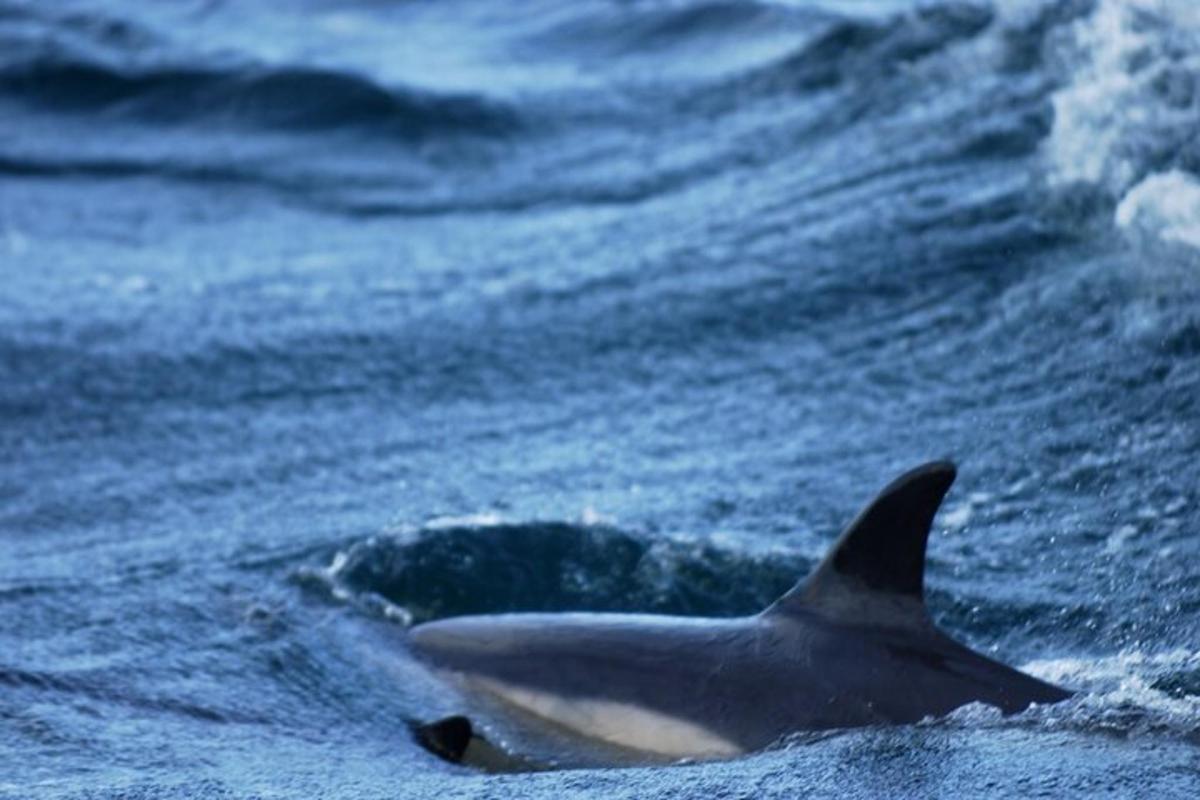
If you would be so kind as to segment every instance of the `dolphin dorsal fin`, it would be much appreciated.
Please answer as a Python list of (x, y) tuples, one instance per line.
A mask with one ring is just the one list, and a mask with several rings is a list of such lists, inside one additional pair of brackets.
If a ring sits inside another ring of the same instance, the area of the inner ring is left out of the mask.
[(926, 544), (934, 516), (957, 473), (954, 464), (940, 460), (920, 466), (895, 479), (852, 521), (816, 569), (764, 612), (769, 615), (800, 611), (819, 614), (846, 623), (911, 627), (929, 625), (924, 609), (923, 584)]

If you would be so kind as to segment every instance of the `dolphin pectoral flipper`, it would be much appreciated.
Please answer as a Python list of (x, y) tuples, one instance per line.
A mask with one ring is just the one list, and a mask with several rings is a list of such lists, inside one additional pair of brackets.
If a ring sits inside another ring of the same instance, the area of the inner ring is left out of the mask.
[(441, 758), (452, 763), (461, 763), (474, 733), (470, 722), (465, 716), (455, 715), (431, 723), (413, 726), (413, 733), (416, 740), (422, 747)]
[(924, 626), (927, 620), (924, 609), (923, 584), (926, 544), (934, 516), (956, 476), (954, 464), (947, 462), (931, 462), (905, 473), (882, 490), (876, 497), (846, 528), (828, 554), (815, 570), (768, 609), (766, 613), (776, 614), (799, 610), (814, 611), (836, 620), (899, 625), (903, 627)]
[(466, 716), (454, 715), (430, 723), (412, 725), (413, 735), (417, 742), (431, 753), (448, 762), (472, 767), (488, 772), (527, 772), (544, 770), (548, 767), (509, 753), (489, 741), (478, 732)]

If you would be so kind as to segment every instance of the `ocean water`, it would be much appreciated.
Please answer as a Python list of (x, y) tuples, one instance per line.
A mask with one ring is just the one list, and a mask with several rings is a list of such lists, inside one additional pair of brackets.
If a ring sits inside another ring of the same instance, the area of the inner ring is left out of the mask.
[[(545, 2), (350, 0), (0, 0), (0, 796), (5, 798), (844, 797), (1196, 796), (1200, 781), (1200, 11), (1188, 0)], [(928, 548), (929, 607), (942, 628), (982, 652), (1081, 691), (1072, 701), (1009, 718), (975, 707), (917, 725), (802, 736), (745, 759), (705, 764), (486, 776), (439, 762), (411, 742), (405, 722), (454, 711), (459, 700), (407, 654), (404, 624), (467, 612), (586, 609), (734, 615), (762, 608), (810, 567), (863, 502), (904, 468), (945, 456), (961, 466)]]

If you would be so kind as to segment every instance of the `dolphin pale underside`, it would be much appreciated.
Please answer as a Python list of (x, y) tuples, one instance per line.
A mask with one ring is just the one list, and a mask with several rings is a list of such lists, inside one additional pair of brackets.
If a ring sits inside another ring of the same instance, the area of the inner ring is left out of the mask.
[[(468, 697), (520, 720), (524, 728), (543, 726), (616, 753), (611, 764), (730, 757), (764, 748), (795, 732), (917, 722), (977, 701), (1010, 713), (1068, 698), (1070, 693), (973, 652), (938, 630), (926, 611), (923, 592), (926, 543), (933, 519), (956, 474), (952, 463), (934, 462), (910, 471), (891, 483), (854, 519), (814, 571), (764, 611), (751, 617), (725, 619), (595, 613), (468, 615), (413, 627), (408, 640), (419, 657), (454, 681)], [(454, 717), (414, 728), (418, 741), (444, 759), (499, 771), (538, 769), (546, 765), (493, 744), (465, 717)]]

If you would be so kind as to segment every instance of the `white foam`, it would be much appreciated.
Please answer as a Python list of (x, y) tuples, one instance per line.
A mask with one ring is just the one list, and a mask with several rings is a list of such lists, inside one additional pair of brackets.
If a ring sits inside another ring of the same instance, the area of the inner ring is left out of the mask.
[(580, 513), (579, 520), (582, 525), (590, 527), (597, 526), (613, 526), (617, 524), (617, 519), (613, 516), (605, 514), (597, 510), (594, 506), (588, 505)]
[(1090, 729), (1105, 728), (1130, 733), (1148, 730), (1171, 730), (1187, 735), (1200, 730), (1200, 696), (1189, 694), (1176, 695), (1157, 687), (1166, 677), (1200, 671), (1200, 652), (1181, 648), (1158, 653), (1147, 653), (1133, 648), (1105, 658), (1091, 659), (1070, 658), (1036, 661), (1026, 665), (1021, 669), (1044, 680), (1078, 690), (1079, 696), (1061, 706), (1045, 706), (1036, 708), (1033, 715), (1042, 723), (1052, 727), (1068, 725)]
[(941, 514), (940, 518), (943, 528), (949, 532), (958, 532), (966, 529), (973, 517), (976, 510), (992, 504), (994, 496), (985, 492), (973, 492), (965, 500), (949, 508)]
[(1074, 697), (1056, 704), (1035, 704), (1021, 714), (1005, 717), (998, 709), (982, 703), (970, 703), (941, 718), (923, 720), (921, 725), (973, 728), (1035, 727), (1055, 730), (1106, 731), (1124, 735), (1166, 732), (1191, 737), (1200, 732), (1200, 696), (1166, 691), (1160, 685), (1175, 676), (1190, 674), (1200, 669), (1200, 652), (1179, 649), (1158, 653), (1147, 653), (1134, 649), (1111, 656), (1092, 659), (1068, 658), (1034, 661), (1021, 667), (1022, 671), (1077, 692)]
[(1123, 524), (1107, 537), (1105, 545), (1106, 552), (1110, 554), (1114, 554), (1124, 549), (1125, 545), (1137, 535), (1138, 530), (1135, 526), (1128, 524)]
[(1060, 59), (1071, 80), (1053, 95), (1054, 125), (1043, 146), (1051, 185), (1089, 184), (1120, 200), (1113, 221), (1127, 232), (1147, 233), (1163, 241), (1200, 249), (1200, 184), (1191, 176), (1175, 168), (1162, 169), (1162, 154), (1177, 151), (1193, 139), (1197, 117), (1193, 88), (1200, 77), (1200, 4), (1189, 0), (1099, 0), (1092, 13), (1072, 25)]
[(494, 527), (506, 524), (506, 518), (494, 512), (483, 512), (474, 514), (455, 516), (441, 516), (432, 518), (425, 523), (425, 528), (433, 530), (442, 530), (463, 527)]
[(965, 529), (969, 523), (973, 513), (973, 507), (969, 502), (960, 504), (949, 509), (941, 514), (941, 521), (945, 528), (956, 531)]
[(1091, 15), (1074, 26), (1073, 44), (1081, 60), (1074, 64), (1075, 81), (1053, 95), (1054, 125), (1046, 144), (1051, 166), (1051, 180), (1062, 183), (1080, 182), (1126, 185), (1132, 176), (1132, 165), (1120, 158), (1118, 148), (1126, 110), (1123, 100), (1138, 90), (1141, 81), (1124, 67), (1132, 55), (1145, 45), (1145, 36), (1134, 32), (1129, 20), (1130, 4), (1124, 0), (1101, 0)]
[(1151, 235), (1161, 240), (1200, 249), (1200, 181), (1176, 169), (1168, 172), (1153, 174), (1137, 183), (1122, 199), (1115, 212), (1115, 221), (1121, 228)]

